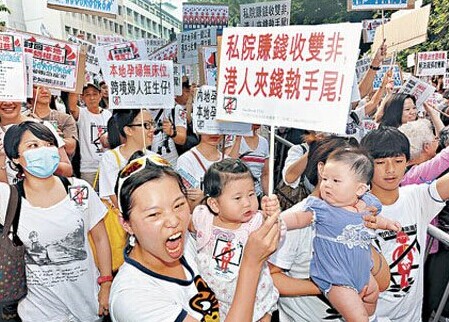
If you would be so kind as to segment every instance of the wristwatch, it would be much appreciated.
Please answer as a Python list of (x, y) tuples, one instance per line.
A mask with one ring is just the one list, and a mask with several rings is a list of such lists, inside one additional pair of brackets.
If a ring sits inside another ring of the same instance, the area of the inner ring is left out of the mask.
[(375, 71), (377, 71), (381, 69), (381, 67), (379, 66), (376, 67), (372, 65), (371, 64), (369, 68)]

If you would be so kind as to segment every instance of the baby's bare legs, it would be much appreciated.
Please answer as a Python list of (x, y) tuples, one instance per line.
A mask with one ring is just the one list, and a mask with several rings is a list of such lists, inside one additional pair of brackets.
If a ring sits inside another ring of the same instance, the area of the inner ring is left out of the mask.
[[(369, 294), (373, 292), (376, 292), (378, 298), (378, 292), (379, 290), (378, 285), (375, 279), (371, 274), (368, 285), (368, 288), (366, 294)], [(376, 309), (377, 301), (377, 297), (374, 302), (370, 302), (370, 303), (363, 302), (363, 303), (368, 314), (370, 316), (374, 314)]]
[(331, 303), (336, 310), (341, 314), (346, 322), (368, 322), (368, 318), (369, 316), (367, 311), (362, 300), (356, 290), (346, 287), (333, 285), (328, 294), (328, 298)]
[(266, 313), (260, 320), (257, 321), (260, 322), (271, 322), (271, 320), (272, 316), (270, 314)]

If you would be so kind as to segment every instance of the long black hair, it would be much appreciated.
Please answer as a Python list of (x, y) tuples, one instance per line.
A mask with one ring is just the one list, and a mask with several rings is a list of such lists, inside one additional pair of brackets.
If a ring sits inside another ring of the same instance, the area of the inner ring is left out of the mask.
[(415, 105), (416, 104), (416, 100), (414, 96), (407, 94), (397, 93), (399, 94), (393, 94), (390, 98), (385, 104), (384, 109), (384, 113), (380, 121), (380, 126), (391, 126), (397, 128), (402, 125), (402, 119), (404, 103), (406, 99), (411, 99)]
[(108, 137), (109, 144), (111, 149), (113, 149), (122, 144), (121, 137), (126, 138), (126, 134), (124, 129), (127, 125), (132, 124), (134, 120), (140, 112), (140, 109), (120, 109), (118, 110), (114, 110), (112, 117), (108, 121), (107, 125)]

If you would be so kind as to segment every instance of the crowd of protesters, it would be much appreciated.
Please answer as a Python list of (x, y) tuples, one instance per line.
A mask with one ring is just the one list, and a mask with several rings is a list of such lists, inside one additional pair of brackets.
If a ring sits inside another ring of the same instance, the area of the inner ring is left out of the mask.
[[(449, 276), (446, 266), (449, 256), (448, 248), (435, 245), (425, 265), (426, 231), (431, 222), (445, 230), (449, 225), (447, 202), (449, 198), (449, 131), (447, 118), (449, 91), (439, 93), (440, 106), (416, 106), (416, 97), (393, 91), (389, 71), (377, 91), (372, 88), (373, 79), (387, 52), (384, 44), (375, 54), (370, 68), (358, 86), (362, 99), (351, 106), (345, 135), (307, 131), (289, 151), (282, 173), (283, 181), (294, 189), (303, 184), (310, 195), (289, 209), (281, 209), (277, 197), (268, 190), (270, 145), (257, 124), (252, 126), (252, 135), (225, 140), (222, 135), (194, 133), (188, 130), (194, 117), (191, 106), (196, 87), (185, 76), (182, 80), (182, 94), (176, 97), (173, 109), (150, 110), (142, 109), (109, 110), (107, 83), (86, 83), (80, 95), (69, 93), (64, 111), (53, 109), (51, 89), (35, 85), (30, 102), (0, 102), (0, 223), (4, 222), (9, 196), (9, 184), (17, 184), (22, 201), (17, 234), (25, 246), (28, 294), (15, 306), (2, 307), (3, 315), (16, 312), (22, 321), (124, 321), (271, 321), (278, 311), (280, 321), (426, 321), (435, 309)], [(120, 231), (111, 230), (111, 219)], [(116, 257), (116, 239), (121, 239)]]

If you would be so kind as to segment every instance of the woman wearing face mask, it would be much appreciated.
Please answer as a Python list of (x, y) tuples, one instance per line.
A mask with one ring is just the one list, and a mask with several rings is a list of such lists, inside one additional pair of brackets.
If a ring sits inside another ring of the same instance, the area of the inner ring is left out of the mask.
[[(58, 166), (60, 158), (58, 154), (56, 138), (48, 128), (37, 122), (27, 121), (18, 125), (14, 125), (9, 128), (4, 138), (5, 151), (7, 156), (24, 176), (17, 186), (22, 200), (17, 234), (27, 250), (25, 255), (28, 295), (19, 302), (18, 312), (22, 321), (98, 321), (101, 315), (108, 315), (108, 301), (111, 282), (111, 257), (108, 239), (103, 220), (106, 209), (92, 188), (84, 180), (54, 176), (54, 172)], [(0, 225), (4, 222), (10, 190), (7, 184), (0, 182)], [(97, 271), (87, 237), (90, 231), (97, 251), (98, 265)]]
[[(8, 129), (13, 125), (32, 120), (37, 121), (21, 114), (21, 103), (19, 102), (0, 101), (0, 181), (12, 183), (19, 179), (17, 170), (12, 163), (6, 156), (4, 152), (4, 148), (3, 137)], [(60, 161), (54, 174), (65, 176), (71, 176), (73, 172), (72, 166), (64, 148), (64, 141), (59, 136), (53, 126), (48, 121), (43, 121), (43, 123), (54, 135), (57, 138)]]

